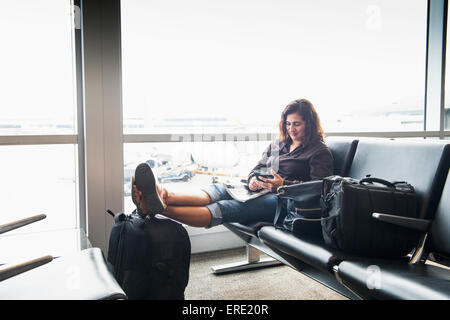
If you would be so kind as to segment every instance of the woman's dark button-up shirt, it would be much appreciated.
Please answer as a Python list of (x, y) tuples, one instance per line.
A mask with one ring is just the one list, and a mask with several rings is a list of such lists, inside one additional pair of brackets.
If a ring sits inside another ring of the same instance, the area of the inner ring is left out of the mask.
[(264, 152), (262, 157), (258, 164), (253, 168), (248, 177), (248, 182), (254, 175), (253, 171), (264, 169), (272, 169), (284, 179), (286, 185), (302, 182), (322, 179), (333, 174), (333, 158), (331, 152), (324, 142), (319, 140), (312, 142), (306, 146), (299, 146), (291, 152), (289, 152), (289, 144), (276, 140), (269, 145)]

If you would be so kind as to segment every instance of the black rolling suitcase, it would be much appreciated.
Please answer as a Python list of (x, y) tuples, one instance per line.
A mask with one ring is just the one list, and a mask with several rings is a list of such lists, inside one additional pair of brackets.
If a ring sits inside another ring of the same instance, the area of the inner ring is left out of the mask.
[(381, 179), (367, 177), (360, 180), (337, 176), (331, 176), (323, 179), (322, 190), (322, 217), (321, 221), (323, 237), (326, 244), (330, 246), (350, 253), (368, 257), (389, 258), (406, 256), (417, 245), (419, 238), (419, 233), (410, 229), (374, 219), (372, 213), (379, 213), (414, 218), (418, 218), (419, 212), (417, 198), (413, 187), (405, 182), (391, 182)]
[(114, 216), (115, 223), (112, 228), (109, 241), (108, 262), (112, 267), (114, 276), (125, 292), (129, 299), (174, 300), (184, 299), (184, 292), (189, 280), (189, 273), (191, 246), (189, 237), (185, 228), (179, 223), (169, 219), (152, 216), (143, 217), (134, 212), (129, 215), (122, 213), (114, 215), (111, 211), (107, 211)]

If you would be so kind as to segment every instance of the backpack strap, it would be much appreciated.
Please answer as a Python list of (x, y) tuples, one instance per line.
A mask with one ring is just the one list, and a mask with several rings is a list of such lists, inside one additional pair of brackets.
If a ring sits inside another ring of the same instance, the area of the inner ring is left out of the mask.
[(277, 195), (277, 206), (275, 215), (273, 223), (276, 228), (278, 226), (278, 222), (281, 212), (283, 204), (283, 198), (279, 195)]

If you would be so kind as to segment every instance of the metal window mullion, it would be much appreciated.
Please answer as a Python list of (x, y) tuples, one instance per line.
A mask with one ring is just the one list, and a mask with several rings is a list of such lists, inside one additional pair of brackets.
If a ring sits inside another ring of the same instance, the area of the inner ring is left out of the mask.
[[(123, 143), (156, 143), (179, 142), (201, 142), (224, 141), (269, 141), (277, 137), (277, 133), (270, 133), (228, 134), (224, 133), (210, 134), (181, 134), (177, 135), (169, 134), (127, 134), (123, 135)], [(350, 137), (358, 137), (401, 138), (434, 138), (442, 136), (449, 136), (449, 131), (407, 131), (403, 132), (327, 132), (325, 136), (330, 137), (337, 136)]]
[(78, 143), (77, 139), (77, 135), (13, 135), (9, 136), (0, 136), (0, 145), (41, 145), (62, 144), (76, 144)]
[(271, 133), (206, 133), (204, 134), (190, 133), (184, 134), (123, 134), (123, 143), (134, 143), (157, 142), (203, 142), (226, 141), (265, 141), (274, 139), (279, 134)]
[(444, 1), (443, 23), (442, 30), (443, 30), (442, 43), (442, 66), (443, 64), (441, 79), (442, 79), (441, 84), (441, 97), (440, 118), (440, 138), (444, 140), (445, 134), (445, 91), (446, 83), (445, 85), (446, 73), (446, 46), (447, 34), (448, 12), (448, 0)]
[(394, 131), (392, 132), (334, 132), (326, 133), (326, 137), (337, 136), (357, 137), (380, 138), (432, 138), (441, 136), (439, 131), (406, 131), (398, 132)]
[(78, 201), (79, 227), (87, 233), (87, 221), (86, 198), (86, 190), (85, 147), (85, 131), (84, 118), (83, 73), (83, 62), (82, 27), (83, 23), (82, 18), (82, 5), (81, 0), (72, 0), (74, 17), (73, 26), (75, 65), (76, 92), (77, 118), (77, 144), (78, 142), (77, 155)]
[(107, 253), (109, 233), (113, 224), (113, 220), (105, 214), (107, 209), (117, 212), (123, 211), (123, 154), (121, 89), (120, 28), (120, 0), (85, 1), (81, 0), (82, 14), (83, 92), (84, 105), (85, 159), (87, 230), (90, 242)]
[(426, 88), (425, 97), (424, 120), (424, 130), (429, 131), (439, 131), (439, 138), (443, 139), (445, 135), (444, 130), (445, 96), (445, 68), (446, 36), (447, 12), (448, 0), (428, 0), (427, 38), (426, 67)]

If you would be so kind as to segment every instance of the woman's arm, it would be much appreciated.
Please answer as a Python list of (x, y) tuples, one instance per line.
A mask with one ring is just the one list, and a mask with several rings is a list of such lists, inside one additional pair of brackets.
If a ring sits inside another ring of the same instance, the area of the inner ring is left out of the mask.
[[(310, 171), (310, 179), (304, 181), (313, 180), (319, 180), (334, 174), (333, 163), (333, 158), (331, 153), (329, 149), (325, 147), (326, 148), (322, 148), (312, 155), (308, 162)], [(300, 180), (284, 180), (284, 185), (291, 185), (296, 184), (304, 182)]]
[(248, 181), (248, 185), (250, 188), (250, 183), (253, 177), (254, 178), (255, 176), (254, 172), (255, 170), (266, 169), (267, 167), (267, 162), (269, 157), (270, 157), (272, 149), (272, 142), (264, 151), (261, 158), (258, 163), (251, 171), (248, 176), (247, 181)]
[(297, 180), (284, 180), (284, 185), (291, 185), (300, 183), (303, 181)]
[(310, 174), (311, 180), (319, 180), (329, 176), (333, 175), (334, 170), (333, 165), (333, 158), (331, 152), (328, 148), (324, 148), (312, 156), (310, 163)]

